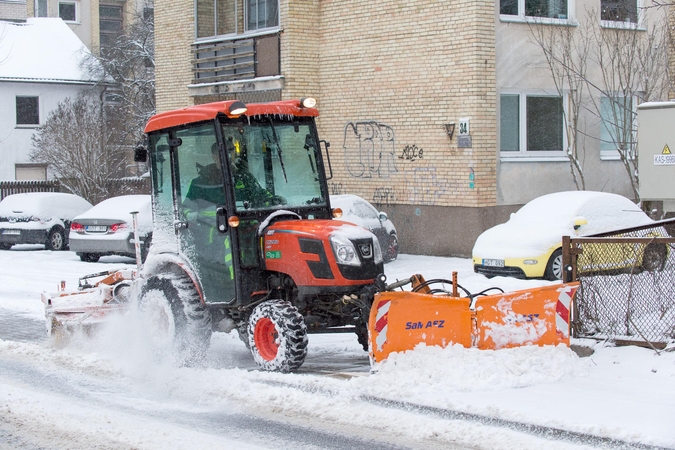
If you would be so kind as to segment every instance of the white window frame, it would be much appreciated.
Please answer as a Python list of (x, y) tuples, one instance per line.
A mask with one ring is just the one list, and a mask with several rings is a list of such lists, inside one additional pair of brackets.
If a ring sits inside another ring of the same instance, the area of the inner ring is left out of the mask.
[[(576, 0), (562, 0), (567, 2), (567, 18), (554, 18), (535, 16), (525, 16), (525, 6), (526, 0), (518, 0), (518, 14), (514, 15), (500, 14), (500, 21), (505, 22), (539, 23), (543, 24), (562, 25), (577, 25), (575, 13), (575, 6)], [(501, 0), (496, 7), (500, 8)]]
[(63, 4), (70, 4), (74, 5), (75, 9), (75, 20), (68, 20), (62, 19), (67, 23), (80, 23), (80, 8), (79, 1), (77, 0), (70, 0), (66, 1), (59, 1), (57, 7), (57, 16), (60, 17), (60, 5)]
[[(557, 92), (527, 90), (529, 91), (521, 91), (505, 90), (499, 92), (500, 102), (498, 121), (497, 122), (501, 128), (501, 95), (519, 95), (519, 150), (513, 151), (501, 151), (501, 142), (499, 142), (499, 146), (500, 161), (506, 162), (513, 161), (569, 161), (565, 151), (568, 146), (567, 134), (565, 131), (565, 118), (568, 114), (568, 94), (564, 93), (562, 98), (563, 110), (563, 121), (560, 125), (562, 134), (562, 149), (558, 151), (554, 150), (548, 151), (527, 151), (527, 97), (561, 97)], [(501, 130), (498, 136), (501, 136)]]
[(637, 23), (630, 22), (618, 21), (602, 20), (602, 0), (601, 0), (600, 7), (598, 12), (600, 16), (599, 18), (601, 27), (608, 28), (624, 29), (633, 30), (644, 30), (644, 0), (636, 0), (637, 16)]
[[(606, 119), (603, 115), (602, 100), (604, 98), (610, 98), (604, 95), (600, 98), (600, 128), (598, 136), (600, 151), (600, 160), (617, 160), (621, 159), (618, 149), (615, 148), (610, 150), (606, 149), (602, 149), (603, 128), (607, 129), (605, 125)], [(634, 114), (633, 117), (633, 124), (631, 125), (632, 131), (632, 143), (633, 147), (631, 153), (629, 154), (630, 159), (634, 159), (636, 154), (637, 137), (636, 133), (637, 125), (637, 106), (639, 102), (639, 98), (635, 96), (632, 99), (632, 103), (631, 108)], [(612, 97), (616, 98), (623, 98), (623, 96), (617, 94)], [(606, 130), (609, 134), (612, 131)]]
[(17, 112), (18, 106), (15, 99), (15, 118), (16, 128), (36, 128), (40, 127), (42, 119), (41, 107), (42, 103), (39, 95), (21, 95), (17, 94), (15, 97), (16, 99), (21, 98), (37, 98), (37, 110), (38, 122), (33, 124), (29, 123), (24, 123), (18, 124), (19, 118)]

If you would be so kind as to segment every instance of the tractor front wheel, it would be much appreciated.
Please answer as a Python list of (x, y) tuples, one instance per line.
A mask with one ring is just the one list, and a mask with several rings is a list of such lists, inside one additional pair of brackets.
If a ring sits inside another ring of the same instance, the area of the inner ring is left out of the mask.
[(302, 316), (291, 303), (279, 300), (269, 300), (257, 306), (253, 311), (249, 319), (248, 330), (249, 347), (256, 363), (264, 370), (270, 371), (289, 372), (299, 368), (303, 363), (307, 354), (307, 345), (308, 341), (306, 325)]

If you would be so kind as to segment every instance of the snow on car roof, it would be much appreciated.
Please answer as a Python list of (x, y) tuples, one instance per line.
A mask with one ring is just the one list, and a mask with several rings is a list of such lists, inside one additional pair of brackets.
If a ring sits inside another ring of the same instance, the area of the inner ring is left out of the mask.
[(83, 198), (73, 194), (63, 193), (44, 192), (42, 193), (25, 193), (9, 195), (0, 202), (0, 216), (29, 217), (29, 216), (43, 218), (57, 217), (63, 219), (71, 220), (76, 216), (91, 208), (91, 204)]
[(75, 219), (100, 219), (123, 220), (130, 224), (132, 223), (132, 217), (131, 212), (138, 211), (138, 221), (139, 231), (148, 230), (152, 229), (152, 222), (151, 199), (151, 195), (127, 195), (125, 196), (112, 197), (101, 202), (92, 208), (76, 217)]

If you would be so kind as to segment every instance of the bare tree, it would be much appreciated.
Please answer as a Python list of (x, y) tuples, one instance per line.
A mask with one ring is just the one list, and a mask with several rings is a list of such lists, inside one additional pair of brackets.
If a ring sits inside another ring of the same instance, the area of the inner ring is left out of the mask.
[(591, 112), (603, 120), (601, 125), (607, 128), (610, 141), (617, 149), (620, 159), (626, 170), (631, 186), (636, 198), (640, 199), (637, 148), (637, 119), (635, 107), (641, 102), (666, 100), (668, 85), (668, 69), (667, 22), (656, 23), (647, 33), (638, 33), (616, 28), (593, 28), (592, 38), (597, 44), (594, 49), (594, 56), (601, 75), (601, 81), (597, 84), (588, 83), (597, 95), (591, 95)]
[(92, 91), (80, 95), (74, 100), (67, 98), (51, 111), (45, 123), (32, 137), (31, 160), (47, 164), (51, 175), (59, 179), (60, 183), (69, 190), (95, 204), (115, 193), (110, 192), (111, 180), (123, 176), (127, 160), (125, 152), (121, 152), (119, 143), (125, 133), (125, 124), (117, 119), (121, 117), (109, 106), (105, 107), (98, 93)]
[(148, 120), (155, 112), (155, 86), (154, 27), (153, 4), (152, 0), (146, 0), (142, 14), (135, 14), (133, 21), (123, 34), (116, 38), (114, 42), (100, 48), (98, 55), (92, 53), (84, 62), (86, 68), (98, 79), (114, 82), (107, 95), (109, 99), (120, 104), (117, 112), (124, 115), (127, 122), (127, 134), (122, 136), (125, 141), (134, 144), (143, 140), (143, 130)]
[(535, 24), (531, 28), (534, 41), (543, 51), (559, 93), (569, 92), (571, 107), (565, 125), (573, 129), (567, 132), (575, 137), (573, 147), (567, 150), (574, 177), (575, 169), (583, 181), (583, 165), (579, 160), (579, 137), (589, 135), (580, 128), (579, 115), (582, 108), (597, 118), (606, 131), (607, 140), (603, 141), (616, 148), (620, 159), (625, 168), (634, 196), (639, 199), (639, 179), (636, 136), (636, 105), (643, 101), (655, 101), (665, 99), (669, 85), (667, 65), (668, 61), (668, 28), (666, 22), (655, 24), (646, 32), (598, 26), (598, 12), (590, 8), (586, 13), (586, 20), (578, 27), (554, 27)]
[(590, 42), (580, 31), (575, 33), (574, 27), (553, 27), (538, 22), (530, 23), (530, 30), (535, 42), (542, 50), (545, 57), (558, 93), (563, 98), (567, 95), (569, 109), (563, 109), (563, 124), (567, 139), (566, 154), (569, 160), (570, 171), (577, 190), (585, 190), (585, 177), (583, 169), (583, 159), (585, 155), (585, 149), (581, 142), (584, 137), (584, 133), (579, 133), (579, 123), (587, 74), (588, 53)]

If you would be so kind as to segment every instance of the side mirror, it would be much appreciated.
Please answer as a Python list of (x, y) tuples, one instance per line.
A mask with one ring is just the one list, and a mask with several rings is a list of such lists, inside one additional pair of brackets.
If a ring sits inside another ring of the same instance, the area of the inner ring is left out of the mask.
[(147, 162), (147, 149), (143, 146), (137, 146), (135, 149), (134, 157), (134, 161), (137, 162)]
[(573, 227), (575, 231), (579, 229), (582, 226), (586, 224), (587, 224), (587, 220), (582, 216), (578, 216), (574, 218), (573, 223)]
[(381, 211), (380, 213), (379, 211), (379, 219), (382, 223), (383, 222), (389, 219), (386, 213)]

